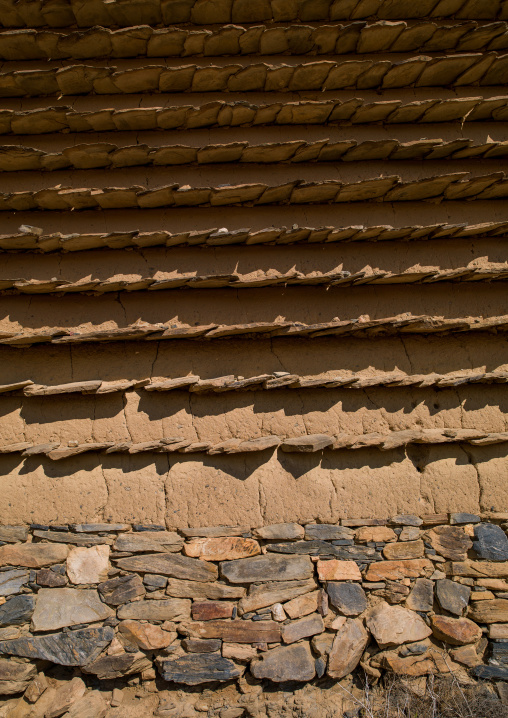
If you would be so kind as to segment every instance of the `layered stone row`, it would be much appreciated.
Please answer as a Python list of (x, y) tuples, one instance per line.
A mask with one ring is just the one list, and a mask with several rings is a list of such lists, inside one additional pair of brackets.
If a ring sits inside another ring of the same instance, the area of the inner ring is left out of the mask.
[(482, 159), (502, 159), (508, 157), (508, 141), (477, 142), (466, 138), (447, 142), (440, 139), (426, 139), (403, 142), (396, 139), (357, 141), (348, 139), (335, 142), (324, 140), (309, 142), (298, 140), (284, 142), (269, 142), (256, 145), (246, 141), (220, 145), (196, 146), (169, 145), (156, 147), (140, 144), (123, 147), (110, 143), (79, 144), (51, 152), (24, 145), (9, 145), (0, 149), (0, 172), (40, 170), (55, 171), (65, 169), (93, 169), (106, 168), (113, 169), (142, 166), (169, 166), (219, 164), (236, 162), (254, 164), (317, 162), (342, 162), (388, 160), (400, 161), (417, 160), (467, 159), (471, 157)]
[(198, 394), (222, 393), (232, 391), (251, 391), (285, 389), (303, 389), (332, 388), (363, 389), (380, 386), (392, 388), (413, 386), (418, 388), (431, 387), (445, 388), (473, 384), (503, 384), (508, 382), (508, 372), (501, 370), (486, 372), (471, 370), (462, 370), (445, 375), (437, 373), (408, 375), (401, 371), (374, 375), (348, 372), (339, 374), (328, 374), (324, 376), (299, 376), (286, 371), (267, 373), (248, 378), (231, 375), (209, 378), (201, 378), (190, 373), (186, 376), (174, 378), (104, 381), (100, 380), (76, 381), (58, 385), (45, 385), (26, 380), (0, 386), (0, 394), (41, 397), (68, 394), (100, 395), (133, 390), (142, 390), (152, 392), (162, 392), (182, 390)]
[(116, 66), (101, 67), (83, 64), (34, 70), (17, 70), (0, 72), (0, 97), (26, 97), (84, 95), (92, 93), (103, 95), (143, 93), (228, 92), (332, 91), (346, 89), (389, 89), (415, 87), (458, 87), (474, 85), (497, 86), (505, 84), (508, 65), (508, 56), (491, 53), (468, 53), (437, 57), (425, 56), (410, 57), (403, 60), (329, 60), (292, 64), (271, 64), (255, 62), (217, 66), (203, 66), (192, 64), (172, 68), (165, 65), (154, 65), (124, 69)]
[(262, 0), (254, 5), (248, 0), (182, 0), (176, 4), (173, 0), (147, 0), (142, 3), (131, 0), (120, 2), (110, 2), (100, 0), (91, 5), (70, 0), (48, 5), (41, 0), (35, 2), (10, 0), (3, 0), (1, 25), (5, 27), (65, 27), (69, 26), (90, 27), (98, 25), (128, 26), (143, 23), (168, 25), (191, 22), (200, 25), (220, 23), (281, 22), (291, 21), (354, 20), (375, 17), (385, 20), (417, 18), (455, 18), (463, 20), (482, 19), (508, 19), (508, 12), (505, 0), (421, 0), (417, 5), (407, 0), (377, 0), (373, 3), (362, 0), (285, 0)]
[(74, 59), (146, 57), (186, 57), (190, 56), (273, 55), (283, 54), (306, 55), (394, 52), (436, 52), (499, 51), (508, 50), (508, 24), (502, 21), (486, 24), (473, 21), (443, 26), (435, 22), (425, 21), (411, 23), (383, 21), (369, 23), (360, 21), (345, 25), (337, 24), (320, 26), (290, 25), (280, 27), (227, 25), (218, 29), (197, 29), (168, 27), (156, 28), (144, 25), (114, 30), (96, 26), (86, 31), (60, 32), (47, 31), (42, 35), (34, 30), (13, 30), (0, 33), (0, 59), (8, 61), (46, 59)]
[(338, 681), (357, 669), (376, 679), (386, 671), (409, 677), (451, 672), (461, 682), (469, 669), (474, 676), (508, 681), (508, 514), (488, 512), (480, 516), (471, 514), (398, 515), (387, 519), (343, 519), (340, 524), (281, 524), (265, 526), (208, 527), (171, 530), (156, 525), (96, 524), (0, 526), (0, 694), (15, 695), (26, 691), (24, 701), (36, 702), (44, 690), (36, 691), (46, 679), (36, 672), (51, 664), (76, 667), (80, 689), (75, 701), (87, 694), (86, 683), (137, 676), (148, 683), (158, 676), (162, 681), (191, 686), (232, 681), (286, 683), (305, 682), (324, 675)]
[(172, 207), (219, 207), (241, 205), (247, 206), (333, 204), (374, 201), (379, 202), (400, 202), (438, 199), (442, 201), (473, 200), (498, 200), (508, 197), (508, 179), (503, 171), (484, 175), (468, 172), (456, 172), (407, 181), (398, 175), (381, 176), (354, 182), (343, 182), (339, 180), (308, 182), (299, 179), (280, 184), (254, 183), (205, 187), (174, 184), (147, 189), (139, 185), (134, 186), (94, 188), (63, 188), (59, 185), (51, 188), (0, 193), (0, 212), (21, 211), (59, 211), (123, 209), (131, 208), (148, 209)]
[(153, 325), (143, 321), (130, 326), (103, 330), (83, 331), (79, 328), (67, 328), (41, 329), (23, 328), (21, 332), (4, 330), (0, 332), (0, 345), (23, 347), (47, 343), (56, 344), (75, 344), (101, 342), (130, 341), (159, 341), (188, 339), (213, 340), (231, 337), (256, 338), (260, 336), (283, 338), (316, 338), (325, 336), (367, 338), (374, 336), (397, 336), (402, 334), (441, 335), (460, 333), (503, 333), (508, 331), (508, 315), (489, 317), (465, 317), (449, 318), (426, 316), (413, 316), (408, 312), (395, 317), (376, 319), (365, 318), (330, 322), (308, 325), (301, 322), (289, 322), (279, 321), (226, 325), (204, 325), (193, 326), (161, 323)]
[(454, 95), (447, 98), (426, 98), (408, 102), (398, 98), (365, 100), (358, 97), (342, 100), (298, 100), (257, 103), (242, 101), (215, 100), (197, 106), (193, 104), (116, 109), (107, 104), (103, 109), (79, 111), (70, 106), (63, 105), (25, 110), (1, 109), (0, 114), (0, 133), (5, 134), (43, 134), (69, 131), (79, 133), (86, 132), (191, 129), (214, 127), (317, 124), (321, 125), (383, 123), (391, 124), (406, 123), (423, 123), (501, 121), (508, 119), (508, 96), (458, 97)]
[(472, 239), (488, 237), (505, 237), (508, 233), (508, 221), (477, 223), (418, 225), (402, 227), (393, 227), (389, 225), (311, 228), (298, 226), (294, 228), (266, 228), (261, 230), (216, 228), (203, 231), (194, 230), (176, 234), (163, 230), (155, 232), (135, 231), (101, 233), (83, 233), (79, 231), (71, 234), (54, 233), (46, 235), (40, 228), (21, 224), (19, 234), (0, 235), (0, 251), (39, 251), (43, 253), (60, 251), (73, 252), (95, 249), (123, 249), (127, 247), (181, 247), (202, 246), (217, 247), (233, 245), (291, 245), (301, 243), (320, 243), (398, 241), (425, 241), (435, 239)]

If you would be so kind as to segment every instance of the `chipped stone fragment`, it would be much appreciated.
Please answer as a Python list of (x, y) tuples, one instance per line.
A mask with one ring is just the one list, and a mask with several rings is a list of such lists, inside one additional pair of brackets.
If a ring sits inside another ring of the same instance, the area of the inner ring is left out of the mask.
[(467, 559), (467, 551), (473, 546), (472, 542), (463, 529), (457, 526), (452, 526), (445, 525), (438, 526), (428, 532), (428, 539), (432, 546), (438, 554), (453, 561), (461, 561)]
[(418, 614), (399, 606), (391, 606), (383, 602), (375, 606), (366, 622), (367, 626), (381, 648), (419, 641), (424, 639), (431, 635), (432, 631)]
[(26, 689), (30, 681), (37, 675), (37, 669), (34, 664), (18, 663), (8, 659), (0, 658), (0, 695), (11, 695), (20, 693)]
[(434, 582), (425, 578), (417, 578), (412, 589), (405, 602), (405, 606), (413, 611), (424, 612), (428, 612), (433, 609), (434, 599)]

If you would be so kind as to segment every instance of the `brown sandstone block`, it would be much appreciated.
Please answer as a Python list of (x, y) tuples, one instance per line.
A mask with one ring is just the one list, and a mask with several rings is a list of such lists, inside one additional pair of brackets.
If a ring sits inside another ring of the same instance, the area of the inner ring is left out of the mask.
[(235, 604), (224, 601), (204, 601), (202, 602), (193, 602), (191, 611), (193, 620), (200, 621), (205, 621), (232, 617)]

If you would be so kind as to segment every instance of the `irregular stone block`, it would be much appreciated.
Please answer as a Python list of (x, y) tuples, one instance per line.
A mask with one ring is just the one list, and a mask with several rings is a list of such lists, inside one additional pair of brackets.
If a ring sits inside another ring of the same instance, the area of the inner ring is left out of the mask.
[(379, 542), (387, 543), (397, 541), (397, 536), (391, 528), (384, 526), (377, 526), (369, 527), (365, 526), (356, 530), (355, 537), (356, 541), (360, 543)]
[(196, 600), (207, 599), (215, 600), (226, 599), (240, 599), (246, 595), (246, 588), (239, 586), (230, 586), (220, 582), (208, 583), (194, 581), (190, 581), (168, 578), (166, 592), (170, 596), (181, 598), (192, 598)]
[(5, 545), (0, 547), (0, 567), (7, 566), (18, 566), (32, 568), (40, 568), (44, 566), (61, 563), (65, 561), (69, 550), (67, 546), (62, 544), (30, 543), (24, 544)]
[(223, 561), (246, 558), (260, 554), (261, 550), (257, 541), (248, 538), (228, 537), (223, 538), (198, 538), (184, 545), (184, 551), (185, 555), (201, 559), (207, 561)]
[(422, 540), (418, 540), (414, 541), (411, 541), (392, 543), (386, 545), (383, 550), (384, 557), (388, 560), (404, 560), (421, 558), (424, 554), (424, 544)]
[(169, 632), (162, 629), (158, 626), (147, 623), (143, 623), (133, 620), (123, 620), (118, 626), (118, 631), (129, 640), (130, 643), (134, 643), (139, 649), (150, 651), (165, 648), (175, 641), (177, 637), (177, 632)]
[(104, 656), (93, 662), (81, 667), (83, 672), (96, 675), (99, 680), (108, 680), (136, 673), (139, 673), (152, 667), (152, 661), (146, 657), (144, 653), (139, 652), (137, 653), (127, 653), (119, 655)]
[(132, 575), (121, 576), (114, 578), (99, 584), (98, 590), (104, 602), (113, 606), (118, 606), (126, 603), (146, 594), (143, 582), (137, 574), (130, 574)]
[(119, 559), (116, 564), (122, 569), (145, 573), (154, 573), (169, 576), (180, 579), (201, 582), (215, 581), (218, 577), (218, 568), (212, 564), (188, 557), (179, 555), (162, 554), (148, 554)]
[(248, 661), (258, 656), (258, 649), (250, 645), (231, 643), (222, 643), (222, 653), (223, 657), (233, 659), (231, 660)]
[(462, 616), (467, 608), (471, 593), (471, 587), (446, 579), (442, 579), (435, 582), (436, 596), (437, 600), (442, 609), (457, 616)]
[(453, 561), (461, 561), (467, 559), (467, 552), (473, 545), (471, 540), (461, 527), (444, 525), (438, 526), (428, 532), (428, 539), (432, 546), (438, 554)]
[(5, 603), (0, 606), (0, 626), (19, 625), (29, 622), (34, 611), (36, 599), (34, 595), (25, 595), (14, 596)]
[(169, 621), (177, 619), (182, 620), (190, 618), (191, 601), (184, 599), (170, 599), (160, 600), (146, 600), (134, 601), (121, 606), (117, 612), (118, 618), (123, 619), (132, 619)]
[(459, 577), (486, 578), (484, 577), (499, 578), (508, 578), (508, 562), (499, 563), (483, 561), (465, 561), (463, 562), (453, 562), (450, 567), (450, 574)]
[(307, 524), (305, 527), (305, 539), (317, 539), (322, 541), (329, 540), (335, 540), (352, 539), (354, 536), (354, 531), (346, 527), (334, 525), (335, 524)]
[(353, 671), (358, 664), (369, 640), (369, 636), (361, 621), (357, 619), (346, 619), (344, 624), (338, 631), (336, 635), (329, 655), (327, 672), (329, 676), (335, 679), (341, 679)]
[(367, 619), (366, 624), (381, 648), (419, 641), (424, 639), (431, 635), (432, 631), (418, 614), (399, 606), (390, 606), (385, 602), (378, 604)]
[(37, 669), (35, 665), (23, 663), (15, 663), (14, 661), (0, 658), (0, 695), (10, 695), (22, 692), (26, 689), (29, 683), (37, 674)]
[(283, 609), (288, 616), (293, 619), (299, 618), (310, 614), (318, 610), (318, 608), (321, 590), (317, 590), (297, 597), (285, 603)]
[(302, 554), (314, 555), (335, 556), (342, 557), (343, 549), (335, 546), (329, 542), (318, 540), (305, 540), (303, 541), (296, 541), (284, 543), (269, 544), (265, 547), (270, 552), (279, 553)]
[(77, 547), (71, 549), (67, 558), (67, 574), (72, 584), (93, 584), (106, 580), (109, 567), (109, 546), (104, 545), (87, 548)]
[(27, 583), (29, 579), (29, 573), (20, 569), (7, 570), (9, 571), (0, 572), (0, 596), (6, 596), (18, 593), (23, 585)]
[(357, 584), (351, 583), (329, 582), (326, 587), (327, 594), (332, 605), (338, 609), (340, 613), (346, 616), (357, 616), (367, 609), (367, 600), (365, 592), (362, 587)]
[(295, 645), (276, 648), (261, 655), (259, 659), (251, 662), (250, 669), (255, 678), (261, 679), (265, 678), (274, 682), (301, 681), (308, 681), (313, 679), (315, 675), (315, 663), (308, 643), (299, 643)]
[(474, 622), (466, 618), (452, 618), (447, 616), (435, 615), (431, 617), (432, 632), (435, 637), (450, 644), (459, 646), (474, 643), (482, 637), (482, 631)]
[[(28, 536), (28, 527), (22, 526), (5, 525), (0, 527), (0, 541), (7, 543), (12, 543), (23, 542), (27, 540)], [(303, 534), (303, 528), (302, 530), (302, 536)]]
[(316, 613), (306, 617), (282, 626), (282, 638), (283, 642), (288, 644), (293, 643), (307, 637), (322, 633), (325, 629), (324, 623), (322, 617)]
[(250, 586), (248, 596), (242, 598), (238, 607), (240, 612), (244, 613), (257, 610), (278, 603), (285, 602), (313, 591), (317, 585), (314, 579), (306, 579), (308, 580), (280, 581), (276, 581), (272, 583), (255, 584)]
[(242, 559), (221, 563), (221, 575), (232, 583), (253, 583), (259, 581), (273, 581), (300, 580), (310, 578), (313, 573), (313, 564), (308, 556), (285, 556), (265, 555), (252, 558)]
[(179, 627), (179, 631), (190, 637), (199, 638), (220, 638), (226, 642), (237, 643), (275, 643), (280, 642), (281, 632), (280, 624), (270, 620), (262, 621), (241, 620), (223, 621), (218, 621), (212, 621), (183, 624)]
[(450, 516), (450, 524), (455, 525), (477, 523), (481, 522), (481, 517), (477, 515), (473, 514), (465, 513), (451, 513)]
[(176, 532), (158, 531), (145, 531), (141, 532), (125, 533), (118, 536), (113, 547), (115, 551), (132, 553), (143, 552), (177, 552), (181, 550), (183, 545), (183, 540)]
[(321, 581), (346, 581), (350, 580), (355, 581), (361, 581), (362, 577), (359, 569), (357, 565), (354, 561), (341, 561), (333, 559), (328, 561), (319, 560), (317, 563), (318, 576)]
[(259, 528), (254, 530), (253, 533), (256, 538), (267, 540), (294, 540), (303, 539), (305, 534), (304, 528), (298, 524), (294, 523), (284, 523), (282, 524), (276, 524)]
[(173, 660), (160, 660), (159, 665), (163, 680), (190, 685), (195, 685), (215, 681), (224, 682), (241, 677), (243, 670), (230, 660), (216, 654), (205, 653), (201, 654), (192, 654)]
[(469, 610), (468, 615), (471, 619), (479, 623), (508, 623), (508, 599), (497, 598), (492, 600), (479, 601), (472, 605)]
[[(114, 537), (110, 536), (101, 536), (90, 534), (74, 534), (70, 532), (47, 530), (36, 530), (33, 532), (35, 537), (44, 539), (46, 541), (59, 543), (72, 544), (83, 546), (100, 545), (104, 544), (108, 545), (112, 545), (114, 541)], [(62, 450), (66, 451), (77, 451), (73, 446)], [(38, 545), (47, 545), (45, 544), (35, 544)]]
[(478, 678), (486, 680), (495, 680), (508, 681), (508, 667), (502, 666), (488, 665), (479, 665), (472, 669), (473, 675)]
[(434, 597), (434, 582), (428, 579), (422, 578), (418, 578), (415, 582), (413, 588), (407, 598), (405, 604), (406, 607), (414, 611), (427, 612), (431, 611), (433, 609)]
[(473, 543), (473, 548), (479, 558), (494, 561), (508, 561), (508, 537), (501, 527), (494, 524), (485, 523), (481, 523), (475, 527), (475, 540)]
[(47, 589), (43, 588), (38, 592), (36, 605), (32, 620), (34, 631), (49, 631), (64, 627), (100, 621), (115, 615), (114, 611), (101, 601), (96, 590), (90, 589), (81, 589), (63, 588)]
[(90, 628), (41, 636), (31, 636), (0, 642), (0, 652), (12, 655), (50, 661), (57, 664), (70, 666), (74, 665), (81, 666), (93, 661), (114, 638), (114, 629), (109, 627)]
[(389, 580), (395, 581), (406, 578), (415, 578), (424, 576), (429, 577), (433, 574), (434, 568), (432, 562), (427, 559), (415, 559), (411, 560), (391, 561), (385, 561), (374, 563), (368, 566), (365, 576), (365, 580), (375, 582)]
[[(182, 645), (185, 650), (190, 653), (213, 653), (221, 650), (222, 642), (220, 639), (196, 639), (186, 638), (182, 640)], [(234, 658), (234, 656), (228, 656), (223, 653), (224, 657)]]
[(68, 582), (66, 577), (61, 575), (50, 569), (40, 569), (37, 573), (36, 581), (39, 586), (45, 587), (49, 587), (53, 588), (66, 586)]
[(192, 620), (203, 621), (225, 618), (231, 618), (233, 614), (234, 604), (230, 602), (222, 601), (206, 601), (202, 602), (193, 602), (192, 607)]

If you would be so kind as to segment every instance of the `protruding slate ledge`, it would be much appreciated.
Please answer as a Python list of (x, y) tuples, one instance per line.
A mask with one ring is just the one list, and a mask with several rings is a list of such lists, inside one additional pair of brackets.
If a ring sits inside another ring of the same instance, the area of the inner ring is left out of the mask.
[(350, 272), (346, 270), (326, 273), (312, 272), (308, 274), (295, 270), (283, 274), (274, 270), (267, 272), (258, 271), (253, 275), (230, 274), (220, 275), (172, 274), (165, 278), (141, 277), (137, 279), (122, 279), (121, 275), (106, 279), (81, 279), (77, 281), (70, 281), (63, 279), (0, 279), (0, 293), (13, 294), (55, 294), (82, 293), (100, 295), (113, 292), (156, 291), (166, 290), (232, 288), (236, 290), (283, 286), (320, 286), (328, 288), (345, 288), (369, 285), (414, 284), (480, 282), (508, 281), (508, 264), (504, 263), (494, 267), (463, 267), (439, 270), (416, 270), (397, 273), (380, 270)]
[(350, 183), (343, 183), (338, 180), (329, 180), (321, 182), (307, 182), (297, 180), (281, 185), (270, 185), (262, 183), (231, 185), (227, 184), (215, 187), (196, 187), (174, 184), (147, 190), (140, 186), (93, 188), (63, 188), (59, 186), (36, 191), (28, 190), (9, 193), (0, 193), (0, 211), (50, 211), (126, 209), (131, 208), (194, 207), (248, 206), (326, 204), (373, 201), (378, 202), (418, 201), (431, 199), (443, 201), (463, 200), (499, 200), (508, 198), (508, 176), (503, 172), (470, 177), (468, 172), (456, 172), (405, 182), (399, 175), (381, 176)]
[(493, 51), (489, 53), (459, 53), (434, 57), (421, 55), (398, 61), (369, 59), (309, 61), (294, 65), (256, 62), (247, 65), (239, 63), (220, 66), (201, 66), (197, 64), (184, 64), (173, 68), (156, 64), (124, 70), (116, 67), (80, 64), (44, 69), (0, 72), (0, 97), (32, 97), (88, 95), (93, 93), (101, 95), (152, 93), (199, 92), (265, 92), (286, 90), (293, 91), (332, 91), (344, 89), (390, 89), (406, 87), (492, 86), (505, 85), (508, 65), (508, 56)]
[(234, 336), (248, 339), (261, 337), (294, 338), (310, 339), (325, 336), (367, 338), (375, 336), (397, 336), (401, 334), (434, 335), (445, 335), (459, 333), (503, 333), (508, 331), (508, 315), (488, 317), (469, 317), (447, 318), (423, 315), (417, 316), (407, 313), (393, 317), (369, 320), (358, 319), (327, 322), (309, 325), (298, 322), (257, 322), (233, 325), (168, 326), (163, 324), (150, 325), (144, 322), (121, 328), (83, 332), (73, 328), (59, 328), (16, 332), (0, 331), (0, 345), (26, 348), (33, 345), (46, 343), (61, 344), (138, 341), (159, 341), (192, 339), (207, 340), (227, 339)]
[(257, 231), (247, 228), (232, 230), (217, 228), (173, 234), (165, 230), (150, 232), (134, 231), (103, 233), (44, 234), (39, 228), (22, 224), (23, 232), (10, 235), (0, 235), (0, 251), (34, 251), (45, 253), (59, 251), (72, 252), (96, 249), (121, 249), (127, 247), (175, 247), (249, 245), (281, 245), (353, 242), (400, 241), (429, 241), (433, 239), (472, 239), (484, 237), (508, 237), (508, 222), (499, 221), (476, 224), (452, 224), (416, 225), (404, 227), (393, 227), (391, 225), (305, 228), (269, 227)]
[(201, 146), (185, 145), (153, 145), (141, 144), (125, 146), (105, 142), (76, 144), (51, 152), (19, 144), (6, 144), (0, 147), (0, 172), (39, 171), (51, 171), (67, 169), (113, 169), (144, 166), (170, 166), (205, 165), (223, 163), (271, 164), (392, 160), (474, 159), (502, 159), (508, 157), (508, 141), (476, 142), (467, 138), (449, 141), (429, 138), (405, 142), (395, 139), (368, 140), (361, 142), (351, 139), (344, 139), (337, 142), (326, 140), (307, 142), (301, 139), (284, 142), (251, 143), (247, 141)]
[(190, 104), (176, 107), (135, 107), (119, 110), (107, 106), (100, 110), (77, 111), (68, 104), (23, 111), (0, 110), (0, 134), (32, 135), (63, 132), (79, 133), (86, 132), (156, 130), (180, 130), (213, 127), (316, 124), (321, 125), (357, 125), (383, 122), (389, 124), (494, 121), (508, 120), (508, 96), (504, 95), (488, 98), (474, 95), (470, 97), (430, 98), (408, 102), (398, 99), (382, 99), (368, 102), (360, 97), (344, 100), (309, 100), (256, 104), (245, 101), (228, 102), (221, 98), (198, 106)]
[(273, 28), (268, 25), (242, 26), (237, 24), (208, 29), (196, 27), (167, 27), (155, 28), (145, 25), (116, 30), (97, 25), (87, 30), (52, 31), (24, 30), (11, 30), (0, 33), (0, 59), (8, 61), (31, 60), (88, 60), (96, 58), (161, 57), (273, 55), (286, 54), (298, 55), (361, 54), (386, 52), (495, 51), (508, 50), (507, 23), (502, 21), (485, 25), (477, 22), (440, 24), (426, 20), (409, 23), (402, 20), (392, 22), (383, 20), (375, 22), (359, 21), (344, 25), (338, 23), (322, 26), (299, 24)]
[(0, 394), (32, 396), (51, 396), (67, 394), (91, 394), (98, 395), (142, 389), (150, 392), (187, 391), (200, 394), (285, 389), (362, 389), (381, 386), (389, 388), (406, 387), (425, 388), (429, 387), (444, 388), (473, 384), (503, 384), (508, 382), (508, 371), (501, 370), (485, 371), (472, 369), (444, 374), (435, 373), (410, 375), (400, 371), (372, 375), (359, 373), (330, 374), (313, 376), (301, 376), (287, 372), (268, 373), (247, 378), (230, 375), (206, 379), (190, 374), (184, 377), (168, 379), (157, 379), (102, 381), (98, 380), (78, 381), (57, 385), (41, 385), (29, 380), (0, 385)]
[[(273, 451), (278, 448), (286, 453), (314, 453), (329, 450), (333, 451), (351, 449), (377, 448), (383, 451), (392, 450), (411, 444), (451, 444), (455, 443), (481, 446), (508, 443), (508, 432), (487, 432), (473, 429), (449, 428), (445, 429), (413, 429), (384, 433), (351, 434), (343, 433), (336, 435), (318, 434), (293, 437), (266, 436), (252, 439), (233, 438), (217, 443), (202, 440), (198, 442), (180, 437), (165, 438), (141, 443), (125, 442), (83, 443), (69, 446), (57, 442), (37, 445), (26, 442), (0, 446), (0, 454), (21, 454), (22, 459), (32, 456), (44, 456), (55, 461), (72, 457), (86, 452), (111, 454), (116, 453), (136, 454), (141, 453), (150, 454), (171, 453), (176, 460), (179, 455), (193, 453), (205, 453), (209, 455), (228, 454), (241, 454), (255, 452)], [(85, 545), (89, 540), (89, 536), (83, 535), (81, 542)], [(61, 540), (66, 540), (64, 535)]]
[(388, 20), (431, 18), (456, 18), (462, 20), (507, 18), (505, 6), (500, 0), (460, 0), (450, 3), (437, 0), (427, 0), (414, 4), (400, 0), (393, 2), (382, 0), (373, 4), (355, 0), (344, 2), (329, 0), (317, 3), (300, 0), (290, 3), (282, 3), (272, 0), (253, 5), (249, 2), (232, 2), (228, 0), (219, 0), (212, 5), (206, 0), (186, 0), (179, 2), (156, 0), (139, 4), (132, 0), (120, 3), (101, 0), (91, 5), (79, 5), (68, 0), (49, 6), (42, 0), (34, 2), (6, 0), (0, 24), (4, 27), (89, 27), (100, 25), (124, 27), (137, 24), (164, 25), (191, 23), (199, 26), (217, 23), (246, 23), (300, 21), (321, 21), (360, 20), (371, 17)]

